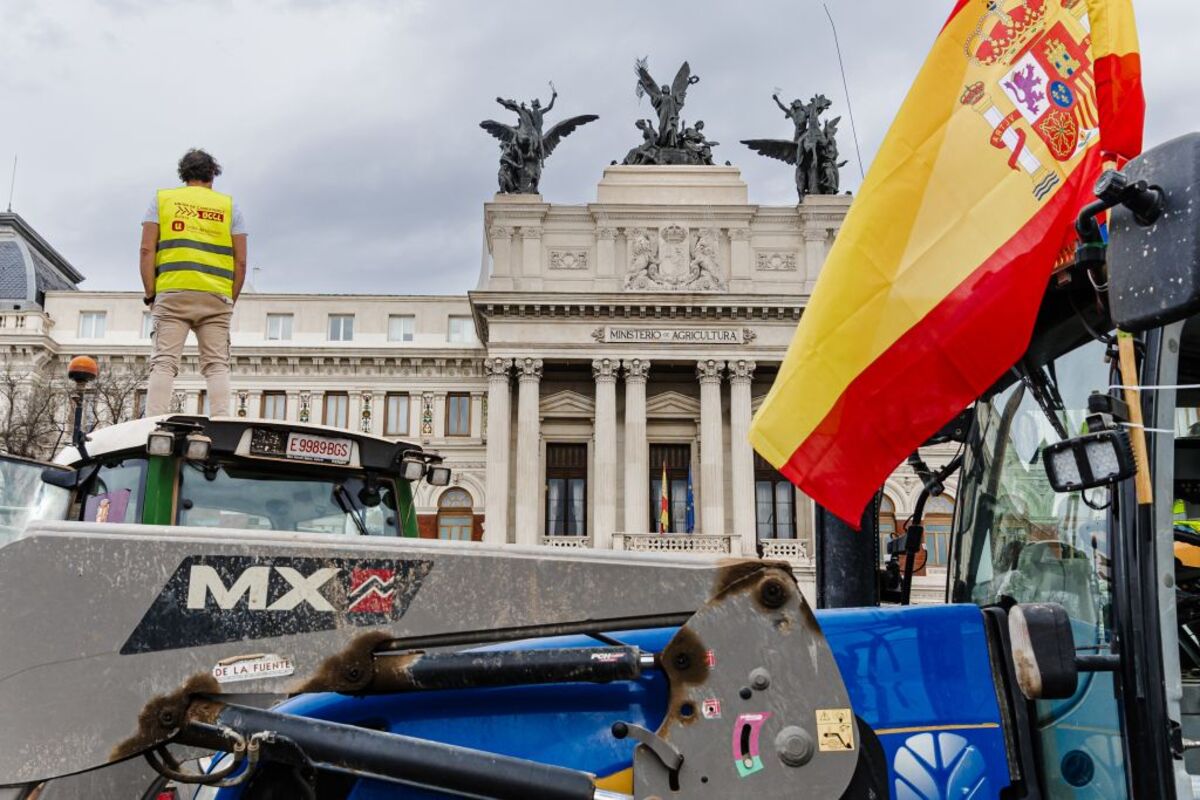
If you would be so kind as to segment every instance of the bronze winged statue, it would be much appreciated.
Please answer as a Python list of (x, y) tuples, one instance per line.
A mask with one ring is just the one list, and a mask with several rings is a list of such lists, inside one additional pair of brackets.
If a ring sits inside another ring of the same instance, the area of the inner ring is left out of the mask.
[(840, 116), (826, 122), (823, 128), (818, 117), (832, 106), (824, 95), (818, 94), (806, 104), (797, 99), (785, 106), (777, 94), (772, 94), (774, 102), (794, 124), (793, 140), (755, 139), (741, 141), (760, 155), (777, 159), (794, 166), (796, 188), (800, 201), (808, 194), (836, 194), (839, 188), (839, 169), (847, 162), (838, 160), (836, 133)]
[(581, 126), (598, 119), (598, 115), (590, 114), (576, 116), (560, 121), (543, 134), (544, 115), (553, 108), (557, 95), (552, 85), (552, 97), (543, 109), (539, 99), (534, 98), (529, 105), (500, 97), (495, 100), (505, 108), (517, 114), (517, 124), (512, 126), (493, 120), (486, 120), (480, 123), (481, 127), (499, 140), (501, 153), (498, 180), (500, 193), (537, 194), (544, 163), (561, 141)]
[(643, 143), (629, 151), (622, 163), (629, 165), (636, 164), (660, 165), (667, 164), (713, 164), (712, 147), (718, 143), (706, 139), (703, 134), (703, 121), (689, 127), (682, 122), (681, 114), (689, 87), (699, 81), (699, 77), (692, 74), (689, 63), (685, 61), (679, 68), (672, 83), (659, 85), (648, 71), (647, 59), (643, 58), (635, 61), (635, 73), (637, 78), (636, 93), (639, 98), (648, 95), (656, 114), (657, 120), (638, 120), (636, 125), (643, 134)]

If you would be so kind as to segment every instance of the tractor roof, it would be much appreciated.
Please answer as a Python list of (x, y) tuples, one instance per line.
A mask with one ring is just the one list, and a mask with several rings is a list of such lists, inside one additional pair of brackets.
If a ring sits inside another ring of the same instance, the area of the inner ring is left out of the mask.
[[(285, 421), (230, 417), (207, 417), (199, 415), (173, 414), (138, 419), (97, 429), (88, 435), (86, 449), (91, 460), (110, 454), (145, 449), (149, 435), (160, 426), (194, 426), (212, 439), (214, 453), (223, 454), (239, 453), (239, 446), (247, 429), (266, 429), (283, 433), (300, 432), (333, 439), (350, 439), (358, 444), (360, 466), (381, 470), (396, 466), (404, 453), (421, 454), (423, 449), (417, 445), (368, 434), (320, 425)], [(55, 457), (55, 463), (73, 465), (82, 460), (75, 446), (67, 446)]]

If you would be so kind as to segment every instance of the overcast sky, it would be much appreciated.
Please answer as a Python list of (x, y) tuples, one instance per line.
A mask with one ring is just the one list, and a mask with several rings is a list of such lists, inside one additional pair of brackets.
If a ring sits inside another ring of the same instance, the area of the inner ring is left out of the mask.
[[(494, 97), (549, 99), (548, 80), (561, 92), (547, 125), (567, 115), (596, 112), (601, 118), (564, 141), (547, 162), (541, 193), (551, 203), (592, 202), (603, 168), (641, 140), (632, 122), (650, 114), (648, 100), (634, 97), (633, 60), (648, 55), (651, 72), (663, 84), (686, 58), (701, 81), (689, 90), (684, 118), (704, 120), (718, 160), (741, 167), (753, 203), (794, 203), (791, 167), (751, 154), (738, 139), (790, 136), (790, 127), (769, 98), (777, 87), (789, 98), (823, 92), (847, 115), (831, 30), (819, 0), (776, 2), (515, 2), (296, 0), (292, 2), (0, 0), (0, 209), (7, 197), (13, 154), (19, 156), (13, 207), (88, 277), (84, 289), (138, 289), (136, 257), (140, 220), (155, 188), (175, 185), (174, 163), (189, 146), (207, 147), (226, 168), (216, 187), (234, 195), (247, 217), (254, 282), (259, 291), (463, 293), (477, 282), (481, 253), (482, 204), (496, 191), (497, 145), (477, 124), (487, 118), (511, 121)], [(839, 34), (863, 158), (868, 164), (953, 1), (828, 0)], [(1147, 143), (1200, 128), (1200, 0), (1136, 0), (1148, 102)], [(842, 121), (843, 184), (855, 189), (860, 176), (848, 119)]]

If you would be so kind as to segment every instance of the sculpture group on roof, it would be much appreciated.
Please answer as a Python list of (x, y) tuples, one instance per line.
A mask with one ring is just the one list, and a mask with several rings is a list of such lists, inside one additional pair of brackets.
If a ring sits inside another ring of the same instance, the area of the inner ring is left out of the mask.
[[(656, 117), (638, 119), (634, 124), (642, 135), (642, 142), (629, 150), (620, 163), (627, 165), (714, 165), (713, 148), (720, 143), (707, 138), (702, 120), (689, 125), (681, 116), (689, 87), (700, 81), (685, 60), (671, 84), (658, 84), (649, 72), (646, 58), (635, 61), (637, 97), (649, 96)], [(798, 99), (784, 106), (777, 92), (771, 96), (787, 118), (795, 124), (792, 140), (751, 139), (742, 142), (758, 153), (794, 165), (796, 188), (801, 201), (807, 194), (836, 194), (839, 190), (839, 169), (847, 162), (838, 160), (836, 136), (840, 116), (822, 123), (819, 116), (831, 107), (829, 99), (818, 93), (807, 105)], [(500, 140), (499, 192), (506, 194), (537, 194), (544, 162), (562, 140), (581, 126), (599, 118), (591, 113), (565, 119), (543, 134), (544, 117), (553, 107), (558, 94), (551, 83), (551, 99), (544, 109), (536, 97), (527, 105), (497, 96), (496, 101), (518, 117), (515, 127), (489, 119), (479, 125)]]

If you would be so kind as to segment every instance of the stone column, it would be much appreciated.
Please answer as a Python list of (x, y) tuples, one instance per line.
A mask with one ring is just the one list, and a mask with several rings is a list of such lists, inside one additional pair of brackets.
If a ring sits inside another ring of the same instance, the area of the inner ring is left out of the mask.
[(511, 359), (501, 358), (490, 358), (485, 361), (485, 367), (488, 378), (488, 436), (486, 454), (487, 471), (486, 476), (486, 498), (483, 542), (502, 545), (508, 541), (507, 533), (509, 488), (510, 410), (510, 381)]
[(299, 390), (286, 390), (286, 420), (294, 422), (299, 420), (300, 402), (300, 394)]
[(595, 408), (593, 457), (594, 505), (592, 543), (596, 549), (610, 549), (617, 518), (616, 501), (617, 475), (616, 428), (616, 384), (619, 362), (614, 359), (603, 358), (592, 361), (592, 367), (595, 384)]
[(488, 287), (492, 289), (512, 289), (512, 283), (511, 242), (513, 233), (512, 227), (497, 225), (491, 227), (489, 231), (491, 242), (492, 266), (492, 272)]
[(602, 226), (596, 229), (597, 243), (596, 276), (600, 279), (612, 282), (614, 289), (616, 274), (615, 241), (617, 232), (615, 228)]
[(752, 277), (751, 268), (750, 228), (734, 228), (729, 231), (731, 243), (731, 280), (748, 280)]
[(756, 551), (756, 528), (754, 468), (753, 451), (748, 439), (748, 434), (752, 415), (751, 404), (751, 385), (756, 362), (742, 359), (729, 362), (729, 372), (731, 399), (731, 487), (733, 532), (740, 538), (741, 555), (753, 555)]
[(371, 392), (373, 413), (370, 432), (376, 435), (383, 436), (386, 430), (387, 406), (386, 397), (386, 393), (381, 391), (373, 390)]
[(725, 362), (709, 359), (697, 361), (697, 375), (701, 389), (701, 467), (700, 472), (701, 512), (699, 534), (725, 534), (724, 510), (723, 427), (721, 407), (721, 385)]
[(538, 543), (539, 538), (541, 466), (540, 461), (540, 421), (539, 414), (540, 386), (543, 370), (543, 360), (527, 357), (516, 361), (519, 392), (518, 397), (516, 486), (515, 543), (530, 545)]
[(825, 246), (828, 236), (828, 230), (823, 227), (814, 227), (808, 226), (803, 231), (805, 243), (805, 277), (804, 290), (809, 293), (814, 286), (825, 258)]
[(625, 400), (624, 533), (635, 534), (648, 532), (649, 486), (649, 475), (646, 406), (646, 387), (650, 363), (647, 359), (624, 359), (625, 381)]
[(525, 286), (529, 286), (528, 279), (535, 279), (540, 285), (541, 271), (541, 242), (542, 230), (537, 227), (521, 227), (522, 245), (522, 262), (521, 275), (526, 281)]
[(433, 417), (433, 436), (437, 439), (443, 439), (446, 435), (446, 416), (447, 394), (445, 391), (436, 391), (434, 394)]

